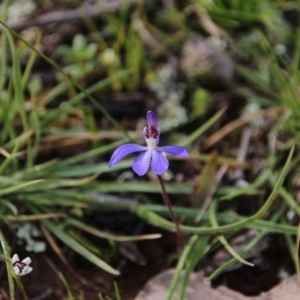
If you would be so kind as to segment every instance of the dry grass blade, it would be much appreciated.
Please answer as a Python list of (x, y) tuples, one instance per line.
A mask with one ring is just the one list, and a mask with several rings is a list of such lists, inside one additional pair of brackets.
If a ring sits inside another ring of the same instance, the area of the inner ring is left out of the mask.
[(228, 166), (224, 165), (222, 166), (221, 166), (217, 172), (213, 181), (212, 180), (212, 184), (208, 190), (205, 196), (203, 203), (199, 212), (199, 213), (195, 219), (196, 224), (197, 223), (201, 220), (211, 201), (213, 196), (216, 191), (218, 186), (224, 175), (228, 169)]
[(72, 269), (63, 253), (63, 252), (56, 242), (54, 238), (52, 236), (48, 229), (42, 224), (41, 223), (40, 227), (43, 233), (50, 245), (53, 250), (60, 259), (67, 267), (69, 270), (73, 270)]
[(121, 242), (132, 241), (146, 240), (155, 239), (162, 237), (162, 234), (150, 234), (131, 236), (119, 236), (105, 232), (99, 230), (87, 225), (84, 223), (74, 219), (68, 219), (65, 224), (66, 226), (68, 225), (72, 225), (93, 235), (98, 237), (112, 240)]
[(273, 116), (283, 111), (283, 107), (279, 106), (274, 106), (276, 107), (267, 108), (246, 116), (243, 116), (235, 120), (230, 122), (224, 126), (208, 138), (205, 144), (205, 149), (209, 148), (218, 142), (231, 132), (255, 119), (262, 117), (266, 117)]

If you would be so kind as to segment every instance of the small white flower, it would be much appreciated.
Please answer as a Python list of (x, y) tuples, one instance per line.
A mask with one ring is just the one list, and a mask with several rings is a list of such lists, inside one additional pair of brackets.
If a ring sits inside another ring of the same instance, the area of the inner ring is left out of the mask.
[(12, 258), (12, 263), (14, 270), (16, 274), (16, 275), (21, 276), (25, 275), (31, 272), (33, 268), (28, 265), (32, 262), (31, 261), (30, 257), (25, 258), (24, 260), (20, 261), (18, 256), (19, 255), (15, 254), (14, 255)]

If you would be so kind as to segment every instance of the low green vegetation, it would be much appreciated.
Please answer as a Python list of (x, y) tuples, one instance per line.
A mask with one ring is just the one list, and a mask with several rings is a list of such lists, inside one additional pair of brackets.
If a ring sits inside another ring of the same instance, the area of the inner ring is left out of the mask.
[[(183, 300), (190, 273), (200, 268), (204, 257), (224, 246), (234, 257), (215, 270), (209, 279), (213, 278), (237, 261), (248, 263), (241, 258), (270, 233), (278, 233), (284, 237), (297, 270), (298, 264), (296, 238), (300, 211), (298, 203), (299, 168), (300, 64), (300, 28), (297, 20), (289, 19), (290, 15), (299, 14), (299, 1), (263, 0), (248, 1), (238, 0), (190, 0), (174, 4), (172, 0), (157, 10), (157, 3), (148, 2), (131, 5), (131, 1), (124, 1), (117, 11), (100, 15), (103, 32), (99, 32), (96, 21), (87, 15), (82, 18), (88, 34), (78, 32), (69, 43), (59, 45), (52, 55), (43, 50), (43, 30), (35, 28), (37, 33), (34, 40), (29, 40), (24, 32), (17, 32), (8, 25), (7, 15), (8, 1), (1, 6), (0, 75), (0, 214), (1, 263), (6, 264), (10, 298), (15, 299), (16, 285), (26, 300), (26, 288), (15, 274), (11, 265), (13, 232), (16, 234), (25, 223), (38, 231), (44, 244), (38, 246), (37, 253), (51, 247), (63, 262), (70, 264), (62, 248), (66, 248), (82, 256), (95, 266), (113, 275), (120, 275), (114, 264), (118, 258), (116, 243), (120, 242), (163, 237), (158, 234), (137, 236), (108, 233), (88, 223), (88, 215), (98, 212), (130, 211), (147, 223), (154, 225), (158, 232), (162, 229), (175, 232), (175, 225), (168, 220), (168, 211), (162, 204), (159, 183), (150, 176), (140, 178), (131, 172), (131, 158), (122, 161), (112, 169), (107, 166), (113, 150), (124, 143), (141, 141), (142, 131), (124, 125), (130, 114), (122, 116), (113, 113), (98, 99), (103, 95), (143, 93), (156, 99), (149, 107), (144, 103), (139, 117), (134, 120), (144, 122), (145, 110), (151, 109), (156, 112), (161, 123), (164, 143), (182, 145), (191, 153), (188, 159), (171, 161), (170, 169), (165, 176), (167, 191), (171, 200), (176, 197), (180, 204), (173, 207), (186, 240), (183, 252), (177, 258), (177, 268), (167, 299), (172, 299), (181, 270), (187, 270), (180, 293)], [(233, 235), (246, 228), (257, 229), (257, 235), (237, 254), (229, 242)], [(247, 185), (240, 187), (235, 181), (216, 179), (221, 169), (225, 172), (243, 172)], [(250, 141), (243, 160), (234, 155), (240, 148), (240, 140), (245, 127), (251, 130), (253, 146)], [(237, 214), (237, 203), (251, 196), (256, 200), (255, 209), (251, 206), (246, 214)], [(46, 72), (51, 72), (52, 82), (50, 88), (36, 71), (36, 65), (42, 62), (46, 67)], [(261, 147), (261, 166), (254, 172), (253, 147)], [(64, 276), (59, 274), (69, 300), (75, 298)], [(95, 239), (88, 240), (86, 232), (104, 241), (103, 248), (97, 246)], [(122, 293), (115, 288), (117, 298), (122, 299)], [(271, 209), (276, 201), (276, 210)], [(103, 297), (99, 289), (99, 300)]]

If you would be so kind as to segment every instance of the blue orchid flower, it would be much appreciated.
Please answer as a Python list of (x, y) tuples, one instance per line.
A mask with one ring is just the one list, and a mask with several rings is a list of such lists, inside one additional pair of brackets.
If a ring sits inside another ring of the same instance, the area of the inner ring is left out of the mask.
[(152, 111), (148, 111), (147, 115), (147, 119), (148, 125), (144, 128), (143, 133), (147, 146), (143, 146), (136, 144), (126, 144), (122, 145), (115, 150), (111, 158), (109, 163), (109, 167), (113, 167), (117, 163), (126, 156), (132, 153), (137, 152), (144, 151), (136, 157), (133, 162), (132, 167), (134, 172), (140, 176), (145, 175), (149, 168), (157, 175), (163, 174), (169, 168), (169, 163), (164, 153), (168, 153), (180, 157), (188, 157), (188, 153), (186, 149), (182, 147), (178, 146), (167, 146), (159, 147), (158, 144), (161, 130), (158, 126), (158, 121), (156, 115)]

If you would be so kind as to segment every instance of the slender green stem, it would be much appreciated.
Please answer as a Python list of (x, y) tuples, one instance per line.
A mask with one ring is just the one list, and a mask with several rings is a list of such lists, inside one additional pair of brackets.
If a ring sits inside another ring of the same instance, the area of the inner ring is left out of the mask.
[[(14, 284), (12, 275), (13, 269), (12, 271), (12, 266), (11, 262), (6, 260), (6, 265), (8, 278), (9, 290), (10, 295), (10, 299), (13, 300), (15, 299), (14, 286)], [(9, 252), (8, 245), (4, 236), (1, 230), (0, 231), (0, 240), (3, 251), (4, 256), (10, 258), (10, 254)]]
[(160, 175), (157, 175), (159, 182), (161, 186), (163, 199), (165, 204), (167, 207), (169, 211), (170, 216), (172, 220), (175, 225), (177, 237), (177, 241), (181, 251), (183, 248), (183, 236), (179, 226), (179, 222), (173, 211), (172, 206), (167, 193), (166, 190), (163, 179), (162, 178)]
[(29, 299), (24, 288), (23, 284), (21, 280), (21, 278), (17, 277), (15, 278), (20, 291), (24, 300), (29, 300)]

